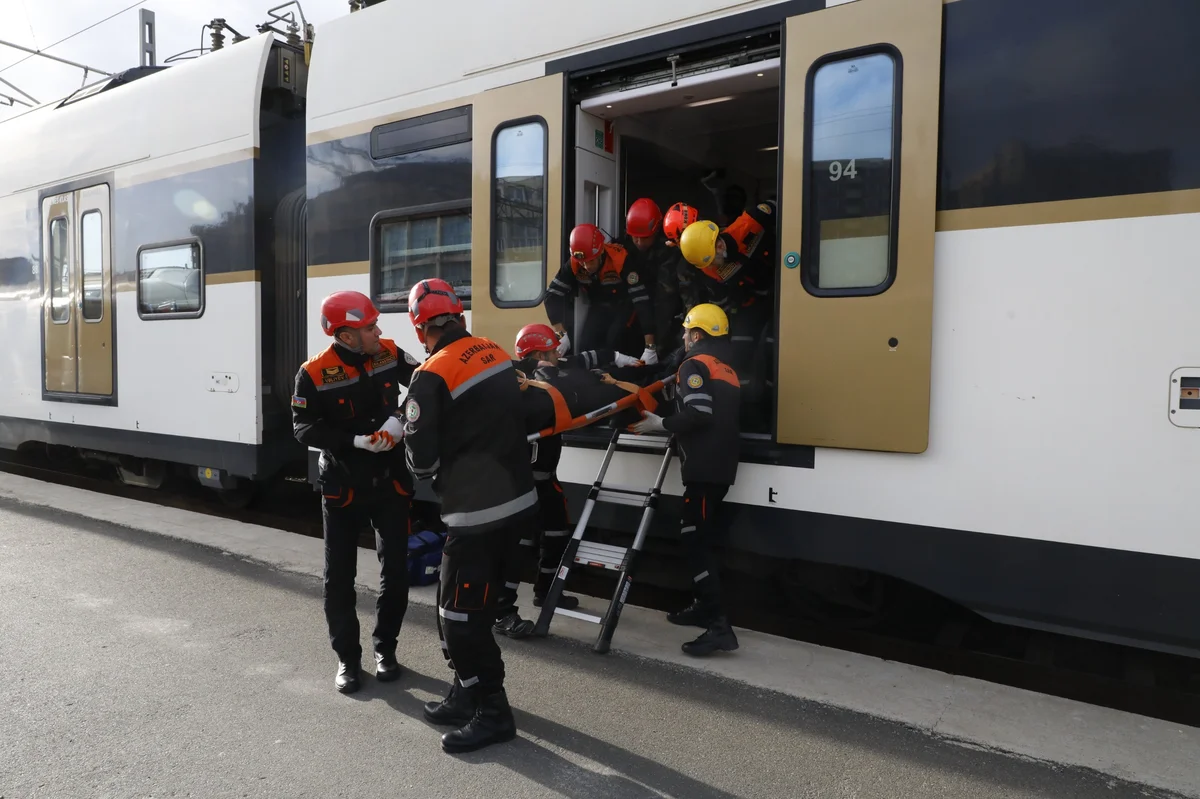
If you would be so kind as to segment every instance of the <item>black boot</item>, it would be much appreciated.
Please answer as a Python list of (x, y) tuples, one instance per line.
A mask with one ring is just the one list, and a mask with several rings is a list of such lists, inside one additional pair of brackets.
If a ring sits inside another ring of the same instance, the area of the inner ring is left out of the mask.
[(400, 676), (401, 672), (401, 668), (397, 661), (394, 652), (376, 652), (375, 656), (376, 662), (376, 679), (382, 682), (389, 682), (397, 680)]
[(534, 632), (535, 624), (532, 620), (521, 619), (516, 610), (512, 610), (504, 615), (499, 617), (493, 626), (494, 632), (505, 635), (514, 639), (521, 639), (529, 637)]
[(682, 649), (686, 654), (697, 656), (706, 656), (716, 651), (734, 651), (740, 646), (732, 628), (725, 617), (721, 616), (712, 623), (704, 633), (694, 640), (683, 644)]
[[(579, 601), (578, 597), (564, 594), (561, 594), (556, 607), (567, 610), (573, 610), (578, 607)], [(533, 605), (540, 608), (544, 605), (545, 595), (540, 596), (534, 596)]]
[(504, 690), (498, 691), (481, 697), (477, 708), (472, 718), (460, 729), (445, 733), (441, 738), (443, 750), (450, 753), (469, 752), (492, 744), (513, 740), (516, 736), (515, 721)]
[(340, 661), (339, 666), (335, 680), (335, 686), (339, 692), (347, 694), (356, 692), (360, 687), (360, 663), (356, 661), (350, 662), (344, 661)]
[(707, 629), (719, 616), (719, 612), (714, 608), (696, 599), (686, 609), (667, 614), (667, 619), (670, 623), (683, 626), (694, 626)]
[(424, 705), (424, 717), (432, 723), (440, 725), (451, 725), (457, 727), (461, 727), (469, 723), (475, 713), (477, 705), (477, 700), (472, 690), (461, 686), (456, 677), (445, 699), (439, 702), (429, 702)]

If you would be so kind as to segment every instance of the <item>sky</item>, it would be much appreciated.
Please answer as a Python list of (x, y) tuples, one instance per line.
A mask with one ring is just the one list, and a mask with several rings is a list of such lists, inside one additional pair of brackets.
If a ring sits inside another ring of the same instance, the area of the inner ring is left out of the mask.
[[(113, 73), (138, 65), (138, 8), (146, 8), (155, 12), (158, 64), (162, 64), (167, 57), (199, 46), (201, 25), (220, 16), (245, 36), (256, 35), (255, 25), (267, 21), (266, 10), (285, 0), (146, 0), (115, 17), (48, 50), (50, 54)], [(134, 4), (137, 0), (0, 0), (0, 40), (36, 49), (44, 48)], [(64, 97), (82, 85), (83, 70), (35, 56), (8, 69), (29, 54), (0, 44), (0, 78), (11, 82), (43, 103)], [(318, 37), (322, 23), (349, 13), (348, 0), (300, 0), (306, 19), (316, 27)], [(19, 104), (10, 107), (0, 102), (0, 121), (26, 109)], [(16, 91), (0, 83), (1, 94), (16, 95)], [(101, 77), (89, 73), (88, 83)], [(227, 45), (233, 37), (226, 33)]]

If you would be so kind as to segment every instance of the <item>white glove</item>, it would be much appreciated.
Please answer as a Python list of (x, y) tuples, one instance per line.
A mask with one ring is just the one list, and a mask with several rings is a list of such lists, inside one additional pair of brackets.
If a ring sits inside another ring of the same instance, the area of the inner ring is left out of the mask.
[(388, 436), (382, 435), (378, 432), (370, 435), (363, 435), (355, 436), (354, 441), (354, 447), (374, 453), (377, 453), (389, 450), (394, 446), (395, 442)]
[(633, 357), (617, 352), (615, 356), (614, 364), (619, 368), (644, 365), (643, 362)]
[(658, 362), (658, 355), (656, 349), (652, 347), (647, 347), (641, 357), (642, 362), (646, 365), (656, 365)]
[(647, 411), (643, 413), (642, 420), (631, 425), (630, 429), (637, 434), (645, 434), (657, 432), (666, 432), (662, 417)]
[(565, 331), (560, 334), (560, 342), (557, 348), (557, 350), (560, 356), (565, 356), (570, 349), (570, 341), (569, 334)]

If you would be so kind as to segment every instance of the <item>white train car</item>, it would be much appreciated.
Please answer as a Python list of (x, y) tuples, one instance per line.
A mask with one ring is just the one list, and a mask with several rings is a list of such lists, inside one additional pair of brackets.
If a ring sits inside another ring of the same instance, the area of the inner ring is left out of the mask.
[[(731, 549), (787, 563), (791, 558), (849, 568), (837, 589), (854, 596), (857, 569), (918, 584), (995, 619), (1193, 654), (1200, 653), (1200, 540), (1191, 524), (1191, 479), (1200, 469), (1200, 341), (1191, 329), (1200, 282), (1200, 107), (1200, 70), (1188, 37), (1200, 28), (1200, 6), (1192, 0), (698, 0), (681, 3), (464, 0), (448, 17), (444, 6), (390, 0), (324, 25), (314, 46), (307, 115), (308, 317), (330, 290), (358, 288), (382, 304), (384, 331), (418, 352), (403, 313), (406, 286), (426, 275), (446, 276), (471, 295), (471, 327), (507, 346), (521, 324), (543, 320), (542, 298), (574, 223), (594, 220), (616, 236), (627, 204), (640, 195), (712, 208), (700, 179), (718, 166), (756, 202), (778, 201), (780, 225), (776, 321), (762, 343), (766, 368), (752, 376), (764, 395), (763, 428), (746, 437), (732, 503)], [(592, 481), (600, 457), (595, 442), (583, 434), (568, 442), (559, 476), (577, 489)], [(650, 481), (650, 460), (630, 455), (619, 461), (623, 482)], [(316, 352), (326, 341), (310, 326), (307, 349)], [(23, 299), (27, 328), (40, 306)], [(667, 489), (681, 494), (676, 472)]]
[(157, 486), (169, 464), (182, 464), (210, 486), (233, 492), (240, 478), (265, 478), (302, 453), (291, 436), (288, 400), (296, 364), (304, 359), (303, 153), (305, 61), (302, 52), (265, 34), (176, 66), (138, 68), (0, 123), (0, 341), (0, 447), (13, 448), (40, 442), (115, 461), (127, 481)]

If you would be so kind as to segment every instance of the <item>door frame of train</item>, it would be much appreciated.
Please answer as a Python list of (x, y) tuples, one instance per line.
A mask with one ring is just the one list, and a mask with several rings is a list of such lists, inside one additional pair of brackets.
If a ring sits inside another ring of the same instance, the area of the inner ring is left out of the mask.
[[(107, 187), (108, 205), (102, 214), (103, 253), (107, 258), (108, 287), (106, 295), (108, 318), (92, 324), (107, 324), (109, 333), (111, 367), (111, 394), (95, 395), (47, 390), (46, 362), (47, 348), (46, 333), (49, 315), (50, 289), (49, 263), (42, 263), (40, 346), (42, 400), (46, 401), (111, 406), (118, 405), (118, 340), (116, 328), (116, 289), (118, 277), (113, 236), (115, 228), (111, 221), (115, 202), (114, 177), (112, 171), (40, 189), (38, 193), (39, 235), (39, 253), (46, 254), (47, 219), (45, 215), (45, 199), (70, 193), (72, 197), (71, 231), (70, 241), (73, 249), (81, 232), (80, 227), (81, 216), (77, 200), (81, 191), (102, 186)], [(71, 311), (82, 316), (82, 280), (80, 280), (78, 301), (73, 287), (71, 295)], [(82, 276), (81, 253), (72, 259), (71, 270), (73, 280), (77, 267)], [(76, 352), (76, 387), (78, 390), (78, 352)], [(78, 332), (75, 337), (78, 347)]]

